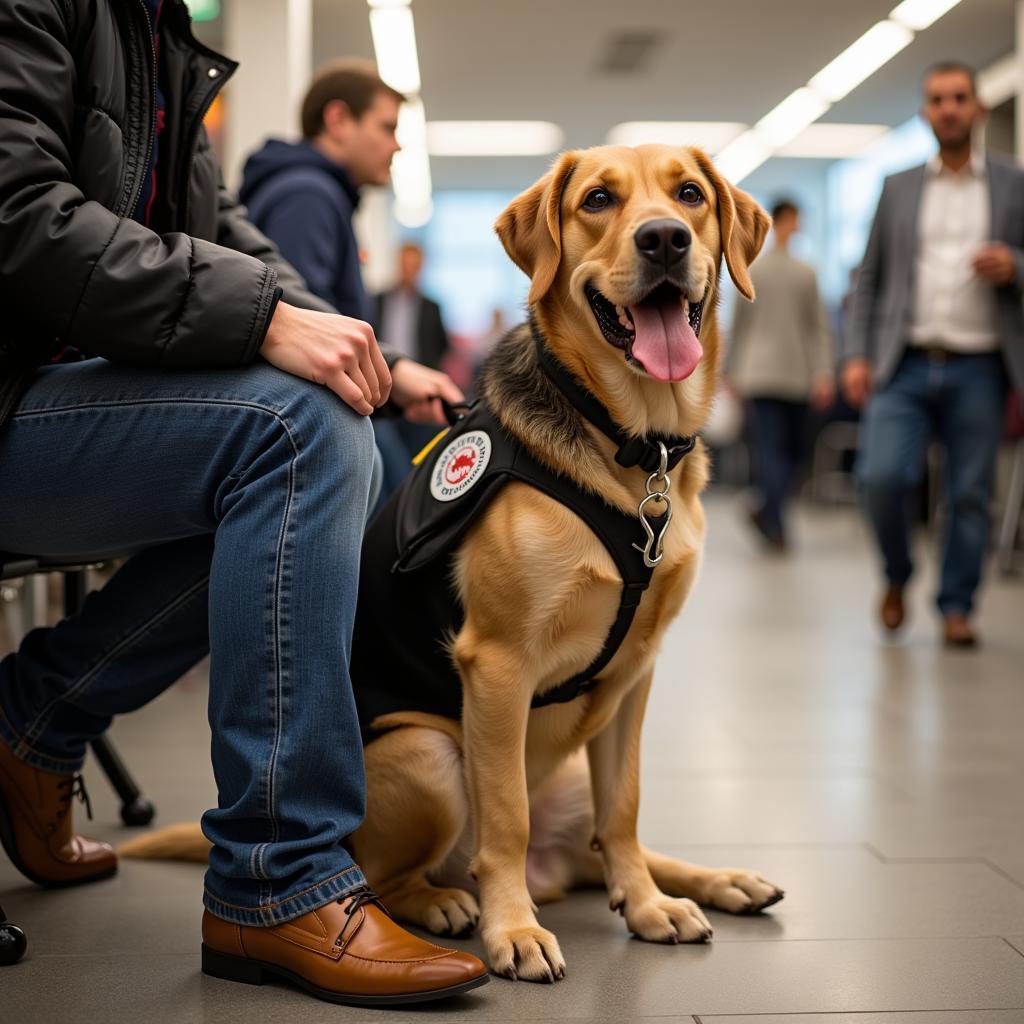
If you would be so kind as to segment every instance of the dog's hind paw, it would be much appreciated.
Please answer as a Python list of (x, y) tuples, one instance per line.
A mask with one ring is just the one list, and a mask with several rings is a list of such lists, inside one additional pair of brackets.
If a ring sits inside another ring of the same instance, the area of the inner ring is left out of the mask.
[(407, 890), (385, 896), (385, 904), (392, 915), (396, 918), (425, 928), (435, 935), (449, 937), (463, 937), (473, 933), (479, 921), (480, 911), (476, 898), (467, 891), (456, 888), (443, 888), (426, 885), (413, 891)]
[(430, 900), (424, 910), (424, 921), (428, 929), (437, 936), (462, 937), (470, 935), (475, 929), (479, 921), (480, 911), (477, 901), (470, 893), (459, 889), (436, 889), (430, 895)]
[(709, 906), (737, 914), (749, 914), (756, 913), (782, 900), (785, 892), (756, 872), (744, 870), (729, 869), (717, 873), (707, 886), (707, 896), (702, 902)]

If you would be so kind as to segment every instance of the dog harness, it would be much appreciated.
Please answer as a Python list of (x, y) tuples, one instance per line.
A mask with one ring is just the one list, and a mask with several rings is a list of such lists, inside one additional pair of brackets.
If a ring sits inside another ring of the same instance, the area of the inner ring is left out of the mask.
[[(485, 403), (478, 402), (452, 413), (453, 422), (370, 523), (364, 539), (350, 674), (365, 741), (380, 733), (372, 725), (379, 716), (398, 711), (419, 711), (460, 719), (463, 687), (449, 649), (465, 618), (452, 581), (452, 557), (469, 529), (508, 481), (529, 484), (568, 508), (587, 524), (611, 556), (623, 581), (618, 610), (600, 652), (584, 670), (533, 698), (532, 707), (569, 702), (590, 690), (622, 644), (653, 573), (654, 561), (644, 555), (644, 533), (660, 542), (670, 516), (627, 514), (539, 462), (518, 439), (509, 434)], [(695, 446), (695, 437), (636, 439), (625, 434), (594, 396), (582, 388), (552, 356), (535, 331), (542, 367), (575, 407), (620, 447), (616, 459), (623, 466), (637, 465), (654, 474), (663, 464), (673, 467)]]

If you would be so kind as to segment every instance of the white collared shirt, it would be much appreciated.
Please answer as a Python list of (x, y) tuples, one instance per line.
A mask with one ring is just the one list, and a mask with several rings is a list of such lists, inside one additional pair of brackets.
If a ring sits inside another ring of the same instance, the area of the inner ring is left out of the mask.
[(990, 191), (984, 154), (973, 149), (969, 162), (957, 173), (945, 168), (938, 153), (928, 162), (918, 218), (913, 315), (910, 332), (910, 344), (942, 346), (956, 352), (989, 352), (998, 349), (995, 287), (977, 275), (972, 268), (972, 261), (980, 247), (991, 239)]

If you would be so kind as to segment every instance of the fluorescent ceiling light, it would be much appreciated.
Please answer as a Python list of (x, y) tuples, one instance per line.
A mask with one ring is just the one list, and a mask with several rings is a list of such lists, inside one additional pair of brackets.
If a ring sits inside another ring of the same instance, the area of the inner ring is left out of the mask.
[(752, 130), (748, 130), (738, 137), (716, 156), (715, 164), (719, 171), (728, 179), (734, 183), (739, 183), (772, 155), (772, 149)]
[(1019, 75), (1016, 53), (1012, 53), (978, 73), (977, 80), (978, 96), (985, 105), (991, 108), (1002, 104), (1016, 95)]
[(420, 91), (421, 83), (412, 10), (407, 6), (375, 7), (370, 10), (370, 24), (379, 75), (387, 84), (403, 93), (415, 94)]
[(840, 100), (910, 43), (914, 35), (913, 31), (893, 21), (883, 21), (877, 23), (811, 79), (809, 85), (832, 102)]
[(905, 0), (890, 12), (890, 18), (894, 21), (913, 31), (920, 31), (927, 28), (935, 21), (959, 3), (961, 0)]
[(505, 156), (550, 154), (560, 149), (564, 142), (564, 132), (557, 124), (541, 121), (433, 121), (426, 125), (427, 150), (433, 156)]
[(635, 146), (650, 143), (673, 145), (694, 145), (715, 153), (723, 148), (745, 130), (745, 124), (734, 122), (702, 122), (638, 121), (618, 124), (609, 131), (606, 141), (612, 145)]
[(756, 123), (754, 130), (760, 139), (769, 146), (776, 148), (786, 144), (824, 113), (830, 106), (829, 102), (811, 88), (803, 87), (796, 90)]
[(819, 159), (839, 159), (857, 156), (889, 131), (889, 126), (873, 124), (814, 123), (808, 126), (794, 139), (776, 151), (775, 156)]
[(391, 172), (392, 185), (395, 195), (395, 216), (405, 227), (419, 227), (430, 218), (432, 207), (431, 203), (432, 183), (426, 144), (426, 127), (424, 106), (419, 99), (401, 105), (396, 137), (402, 148), (393, 158)]

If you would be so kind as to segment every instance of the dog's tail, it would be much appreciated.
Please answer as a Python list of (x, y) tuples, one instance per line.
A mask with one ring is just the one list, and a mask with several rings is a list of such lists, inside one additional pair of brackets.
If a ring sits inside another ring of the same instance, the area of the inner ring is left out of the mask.
[(211, 845), (202, 833), (198, 823), (181, 823), (139, 836), (119, 846), (117, 850), (118, 855), (125, 858), (175, 860), (207, 863), (208, 855)]

